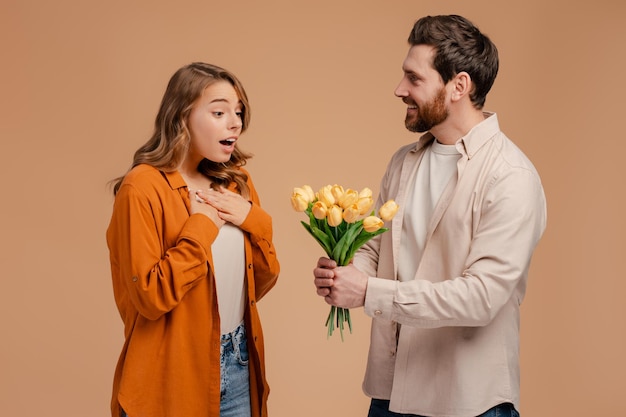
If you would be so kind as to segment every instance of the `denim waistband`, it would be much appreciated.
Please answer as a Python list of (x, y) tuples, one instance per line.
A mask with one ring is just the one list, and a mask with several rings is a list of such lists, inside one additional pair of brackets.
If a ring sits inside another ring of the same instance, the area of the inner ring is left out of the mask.
[(245, 336), (245, 327), (243, 321), (239, 326), (232, 331), (221, 335), (221, 345), (225, 345), (233, 341), (237, 341), (238, 342), (242, 340)]

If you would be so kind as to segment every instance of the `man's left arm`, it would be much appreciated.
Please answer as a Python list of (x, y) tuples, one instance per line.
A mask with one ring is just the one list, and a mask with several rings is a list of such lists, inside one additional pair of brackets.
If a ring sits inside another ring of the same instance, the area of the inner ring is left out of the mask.
[(510, 300), (520, 281), (526, 276), (532, 254), (545, 228), (546, 220), (545, 198), (539, 178), (535, 171), (518, 168), (494, 182), (482, 201), (480, 220), (475, 228), (469, 252), (466, 259), (466, 267), (460, 276), (450, 279), (429, 281), (421, 279), (405, 282), (369, 277), (367, 281), (367, 294), (364, 302), (366, 314), (411, 326), (426, 328), (449, 326), (480, 326), (488, 324), (506, 303)]

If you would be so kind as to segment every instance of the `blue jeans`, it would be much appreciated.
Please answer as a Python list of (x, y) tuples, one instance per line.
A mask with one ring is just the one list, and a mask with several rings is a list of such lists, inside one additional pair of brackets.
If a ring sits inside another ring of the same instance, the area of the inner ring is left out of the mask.
[(250, 404), (249, 372), (248, 365), (249, 360), (248, 353), (247, 340), (243, 323), (232, 332), (221, 336), (221, 342), (220, 358), (221, 378), (220, 417), (250, 417), (251, 413)]
[[(220, 361), (221, 384), (220, 405), (220, 417), (251, 417), (250, 402), (249, 377), (248, 360), (249, 362), (246, 333), (244, 325), (240, 324), (233, 332), (221, 336)], [(126, 413), (122, 409), (120, 417), (128, 417)]]
[[(427, 417), (411, 414), (402, 414), (389, 411), (389, 400), (372, 399), (368, 415), (368, 417)], [(503, 403), (492, 408), (476, 417), (521, 417), (512, 404), (508, 403)]]

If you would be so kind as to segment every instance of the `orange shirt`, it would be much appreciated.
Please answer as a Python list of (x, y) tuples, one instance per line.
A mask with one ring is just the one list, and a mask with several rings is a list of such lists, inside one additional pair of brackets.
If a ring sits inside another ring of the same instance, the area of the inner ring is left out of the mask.
[[(118, 192), (106, 236), (109, 249), (114, 297), (125, 327), (125, 342), (115, 371), (111, 408), (113, 417), (118, 417), (121, 406), (130, 417), (200, 417), (219, 416), (220, 390), (220, 322), (212, 264), (211, 245), (218, 233), (218, 227), (204, 214), (189, 214), (190, 204), (186, 184), (178, 172), (166, 173), (147, 165), (139, 165), (129, 172)], [(265, 377), (263, 337), (256, 302), (275, 285), (280, 269), (272, 239), (272, 219), (260, 206), (255, 188), (249, 178), (251, 209), (241, 228), (245, 236), (246, 280), (247, 290), (245, 321), (248, 340), (252, 416), (267, 416), (267, 400), (269, 389)]]

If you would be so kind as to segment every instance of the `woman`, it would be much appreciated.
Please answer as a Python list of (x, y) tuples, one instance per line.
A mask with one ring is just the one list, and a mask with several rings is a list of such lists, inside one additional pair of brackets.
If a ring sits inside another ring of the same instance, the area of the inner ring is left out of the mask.
[(259, 198), (248, 173), (243, 167), (250, 156), (238, 148), (239, 135), (247, 129), (250, 119), (250, 108), (244, 88), (234, 75), (219, 67), (203, 63), (193, 63), (178, 70), (169, 82), (157, 116), (153, 135), (148, 142), (136, 151), (131, 170), (114, 182), (115, 203), (107, 235), (115, 300), (125, 326), (125, 341), (114, 376), (112, 407), (112, 417), (168, 416), (266, 416), (269, 389), (265, 377), (263, 338), (256, 302), (274, 286), (280, 270), (272, 239), (272, 219), (259, 205)]

